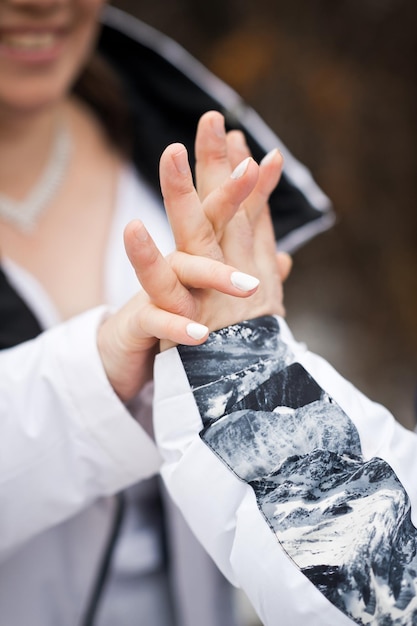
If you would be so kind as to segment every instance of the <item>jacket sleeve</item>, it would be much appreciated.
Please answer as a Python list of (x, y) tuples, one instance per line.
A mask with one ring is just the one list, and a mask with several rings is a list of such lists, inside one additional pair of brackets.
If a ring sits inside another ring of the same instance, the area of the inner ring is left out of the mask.
[(283, 319), (266, 316), (212, 333), (204, 346), (171, 349), (157, 357), (155, 376), (155, 433), (164, 460), (162, 474), (169, 491), (198, 538), (230, 581), (244, 589), (265, 626), (333, 626), (379, 624), (411, 625), (417, 623), (417, 533), (415, 528), (417, 499), (417, 436), (399, 425), (385, 408), (367, 399), (325, 361), (294, 341)]
[(160, 457), (152, 440), (134, 419), (113, 391), (106, 377), (96, 346), (96, 330), (106, 311), (98, 308), (43, 333), (35, 339), (0, 352), (0, 410), (1, 430), (0, 453), (0, 555), (3, 559), (12, 550), (37, 533), (70, 517), (98, 497), (112, 494), (140, 479), (147, 477), (159, 469)]

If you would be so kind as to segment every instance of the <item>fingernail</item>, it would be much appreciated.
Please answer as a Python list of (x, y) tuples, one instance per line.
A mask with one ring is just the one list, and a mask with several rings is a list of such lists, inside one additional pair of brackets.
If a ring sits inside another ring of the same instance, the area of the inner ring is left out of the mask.
[(231, 281), (234, 286), (239, 289), (243, 291), (251, 291), (259, 285), (260, 281), (255, 277), (251, 275), (244, 273), (235, 271), (231, 275)]
[(278, 151), (277, 147), (266, 154), (263, 158), (260, 163), (260, 165), (265, 165), (271, 162), (275, 157), (278, 152)]
[(188, 171), (188, 158), (187, 151), (184, 149), (177, 153), (173, 154), (173, 157), (174, 163), (178, 172), (183, 175), (187, 173)]
[(232, 180), (233, 179), (238, 179), (244, 175), (247, 169), (251, 157), (248, 157), (242, 161), (234, 170), (231, 175)]
[(225, 125), (223, 116), (219, 115), (217, 115), (213, 117), (212, 122), (212, 128), (214, 132), (218, 137), (223, 138), (225, 137)]
[(193, 323), (189, 323), (186, 327), (186, 331), (187, 333), (192, 339), (199, 340), (206, 336), (209, 331), (208, 327), (204, 326), (204, 325), (192, 322)]

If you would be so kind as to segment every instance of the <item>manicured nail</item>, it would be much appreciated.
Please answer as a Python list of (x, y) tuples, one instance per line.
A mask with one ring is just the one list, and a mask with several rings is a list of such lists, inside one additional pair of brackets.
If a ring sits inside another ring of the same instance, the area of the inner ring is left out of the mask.
[(206, 336), (209, 331), (208, 327), (204, 326), (204, 325), (192, 322), (187, 325), (186, 330), (187, 333), (192, 339), (199, 340)]
[(251, 291), (259, 285), (260, 281), (255, 277), (251, 275), (244, 273), (235, 271), (231, 275), (231, 281), (234, 286), (239, 289), (243, 291)]
[(269, 163), (274, 159), (278, 152), (279, 152), (277, 148), (275, 148), (266, 154), (263, 158), (260, 163), (261, 166)]
[(217, 115), (212, 118), (212, 128), (214, 132), (218, 137), (223, 138), (225, 137), (225, 127), (224, 120), (223, 116), (219, 115)]
[(231, 175), (232, 180), (233, 179), (238, 179), (244, 175), (247, 169), (251, 157), (248, 157), (242, 161), (234, 170)]
[(172, 155), (174, 156), (173, 157), (174, 163), (178, 172), (183, 175), (187, 173), (189, 168), (188, 163), (188, 157), (187, 153), (185, 149), (184, 149)]

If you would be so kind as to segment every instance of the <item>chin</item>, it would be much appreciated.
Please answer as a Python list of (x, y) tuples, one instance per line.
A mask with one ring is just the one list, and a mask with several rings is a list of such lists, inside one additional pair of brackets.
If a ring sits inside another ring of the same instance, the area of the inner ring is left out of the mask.
[(45, 110), (67, 98), (74, 82), (84, 66), (91, 50), (85, 38), (78, 41), (78, 49), (75, 44), (62, 47), (60, 56), (55, 59), (37, 63), (8, 63), (0, 58), (0, 110), (5, 112), (8, 116), (35, 113)]
[(57, 105), (68, 97), (68, 80), (63, 80), (59, 81), (55, 80), (20, 80), (13, 84), (8, 83), (7, 88), (0, 85), (0, 110), (9, 117), (41, 112)]

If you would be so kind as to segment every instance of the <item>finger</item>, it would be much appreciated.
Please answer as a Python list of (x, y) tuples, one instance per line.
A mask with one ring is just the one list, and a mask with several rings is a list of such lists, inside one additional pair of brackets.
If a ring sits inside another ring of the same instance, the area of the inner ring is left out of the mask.
[[(224, 258), (229, 260), (239, 267), (252, 257), (253, 233), (253, 228), (245, 209), (247, 200), (253, 192), (258, 179), (259, 168), (250, 156), (248, 157), (236, 167), (228, 181), (224, 183), (222, 187), (211, 194), (203, 204), (207, 215), (213, 224), (221, 245)], [(219, 206), (223, 207), (222, 211), (218, 211)]]
[[(249, 220), (252, 222), (256, 220), (265, 203), (268, 202), (270, 195), (278, 183), (282, 172), (283, 164), (283, 158), (278, 149), (273, 149), (263, 158), (260, 164), (259, 177), (257, 184), (250, 196), (245, 200), (244, 207), (248, 214)], [(227, 133), (227, 140), (228, 154), (231, 165), (234, 167), (242, 160), (251, 154), (244, 135), (241, 131), (235, 130)]]
[(167, 213), (178, 250), (190, 252), (194, 251), (198, 254), (220, 259), (222, 255), (212, 226), (204, 211), (193, 183), (191, 171), (189, 166), (186, 148), (181, 144), (172, 144), (164, 150), (160, 160), (160, 174), (161, 188)]
[(276, 249), (269, 211), (266, 204), (254, 226), (248, 221), (245, 211), (239, 211), (234, 218), (232, 227), (226, 229), (222, 244), (226, 262), (237, 267), (241, 270), (255, 275), (260, 279), (261, 285), (268, 284), (275, 279), (271, 278), (271, 274), (276, 274), (276, 280), (279, 280), (276, 258)]
[(209, 194), (202, 206), (193, 184), (185, 147), (180, 144), (172, 144), (164, 152), (161, 158), (160, 166), (161, 186), (167, 212), (178, 250), (215, 259), (222, 260), (223, 255), (218, 243), (222, 237), (225, 226), (239, 208), (244, 199), (250, 194), (256, 184), (259, 167), (250, 157), (237, 166), (232, 173), (221, 186)]
[(278, 149), (274, 149), (265, 156), (260, 163), (259, 172), (259, 177), (256, 185), (253, 191), (245, 201), (244, 206), (251, 223), (255, 222), (266, 203), (268, 203), (270, 195), (277, 185), (281, 176), (283, 165), (283, 158)]
[(256, 261), (256, 271), (260, 278), (267, 294), (267, 300), (271, 306), (271, 312), (284, 316), (285, 311), (283, 306), (282, 289), (282, 277), (285, 273), (289, 265), (280, 264), (280, 259), (277, 259), (275, 238), (270, 213), (267, 205), (265, 206), (258, 219), (254, 231), (254, 239), (253, 254)]
[(279, 275), (282, 282), (286, 281), (292, 269), (293, 263), (291, 256), (285, 252), (278, 252), (276, 256), (277, 260), (278, 268)]
[(233, 169), (242, 161), (249, 156), (251, 156), (251, 154), (248, 146), (243, 132), (239, 130), (233, 130), (228, 132), (226, 136), (227, 148), (228, 159), (232, 169)]
[(230, 165), (228, 156), (224, 117), (218, 111), (211, 111), (204, 114), (200, 119), (197, 129), (195, 145), (196, 169), (196, 184), (198, 193), (201, 200), (205, 199), (209, 193), (222, 184), (225, 179), (229, 176), (233, 168)]
[(266, 266), (270, 266), (275, 272), (276, 266), (276, 242), (269, 207), (265, 204), (253, 228), (253, 236), (254, 240), (252, 253), (254, 257)]
[(245, 297), (251, 295), (255, 291), (259, 284), (259, 280), (253, 276), (239, 271), (234, 267), (221, 262), (199, 256), (190, 255), (176, 252), (168, 257), (168, 261), (182, 284), (188, 288), (205, 289), (215, 289), (225, 294), (240, 297)]
[(189, 289), (214, 289), (226, 294), (238, 297), (248, 297), (258, 288), (259, 281), (256, 277), (239, 271), (234, 267), (214, 260), (178, 252), (171, 254), (167, 260), (162, 256), (144, 226), (138, 219), (128, 224), (125, 230), (125, 246), (130, 261), (142, 286), (151, 301), (157, 306), (182, 315), (195, 316), (196, 306)]
[(258, 180), (259, 172), (259, 167), (251, 157), (246, 157), (233, 171), (220, 187), (215, 190), (207, 197), (203, 203), (204, 210), (215, 231), (218, 241), (223, 237), (224, 229), (238, 211), (242, 205), (253, 191)]
[(209, 328), (187, 317), (163, 310), (151, 303), (146, 306), (142, 307), (136, 316), (132, 316), (129, 321), (131, 325), (130, 332), (134, 337), (138, 330), (147, 335), (161, 339), (168, 340), (176, 344), (193, 345), (198, 345), (207, 339)]
[(175, 272), (159, 251), (143, 224), (138, 220), (134, 220), (127, 225), (124, 233), (125, 249), (139, 281), (153, 303), (157, 306), (174, 313), (191, 316), (195, 310), (192, 296), (179, 280)]
[[(222, 242), (222, 248), (226, 261), (255, 273), (260, 279), (263, 285), (269, 287), (270, 297), (270, 302), (275, 302), (275, 313), (283, 314), (281, 285), (291, 270), (291, 263), (285, 256), (277, 265), (276, 258), (276, 243), (268, 203), (269, 193), (276, 186), (282, 167), (282, 158), (278, 152), (274, 151), (264, 162), (260, 168), (260, 175), (256, 187), (244, 202), (242, 208), (225, 228), (225, 232)], [(276, 285), (272, 291), (270, 285)]]
[(256, 266), (253, 253), (254, 239), (254, 234), (252, 226), (248, 219), (245, 211), (241, 208), (235, 215), (231, 223), (226, 226), (221, 243), (225, 262), (231, 265), (238, 267), (243, 270), (249, 272), (253, 271), (256, 276), (256, 271), (252, 270), (252, 266)]

